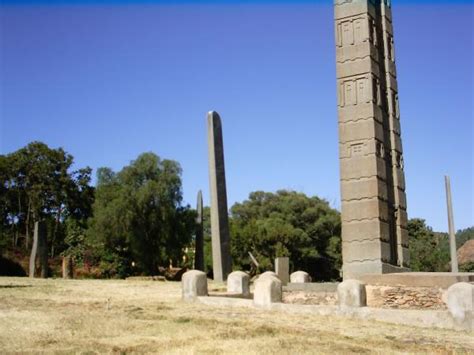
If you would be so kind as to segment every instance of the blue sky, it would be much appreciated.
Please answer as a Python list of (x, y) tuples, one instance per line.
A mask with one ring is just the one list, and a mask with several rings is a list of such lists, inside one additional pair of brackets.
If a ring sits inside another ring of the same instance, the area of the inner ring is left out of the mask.
[[(145, 151), (153, 151), (162, 157), (179, 161), (183, 169), (183, 189), (185, 202), (194, 206), (197, 190), (203, 189), (205, 203), (209, 203), (208, 182), (206, 112), (217, 109), (223, 120), (229, 205), (247, 198), (249, 191), (291, 189), (325, 198), (336, 208), (340, 208), (333, 10), (331, 1), (182, 1), (146, 1), (133, 4), (129, 1), (4, 1), (0, 8), (0, 154), (10, 153), (33, 140), (40, 140), (55, 148), (61, 146), (75, 157), (76, 167), (90, 166), (94, 168), (105, 166), (118, 170)], [(474, 224), (473, 199), (474, 154), (473, 137), (473, 5), (471, 1), (394, 1), (393, 7), (409, 217), (423, 217), (436, 230), (447, 231), (444, 174), (451, 175), (456, 228), (464, 228)]]

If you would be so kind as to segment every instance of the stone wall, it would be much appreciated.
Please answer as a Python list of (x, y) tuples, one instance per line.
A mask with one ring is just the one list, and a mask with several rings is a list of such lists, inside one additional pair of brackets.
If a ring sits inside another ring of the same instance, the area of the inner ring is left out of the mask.
[[(408, 287), (370, 286), (366, 286), (367, 298), (367, 306), (375, 308), (408, 309), (422, 309), (445, 310), (446, 306), (442, 298), (444, 290), (440, 288), (432, 287)], [(309, 305), (337, 305), (337, 297), (335, 292), (316, 292), (294, 291), (288, 291), (283, 293), (283, 303)]]
[(443, 301), (442, 297), (444, 290), (440, 288), (432, 287), (409, 287), (371, 286), (366, 286), (367, 298), (367, 304), (369, 307), (382, 308), (415, 309), (446, 309), (446, 306)]

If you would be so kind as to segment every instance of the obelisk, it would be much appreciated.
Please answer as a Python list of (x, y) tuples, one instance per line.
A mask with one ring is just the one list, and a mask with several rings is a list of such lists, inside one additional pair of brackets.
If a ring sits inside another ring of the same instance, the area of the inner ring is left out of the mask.
[(195, 262), (194, 269), (204, 271), (204, 252), (203, 229), (203, 205), (202, 192), (199, 190), (197, 198), (197, 212), (196, 221), (195, 244)]
[(34, 279), (35, 275), (36, 263), (37, 258), (39, 259), (40, 269), (40, 274), (42, 278), (48, 278), (48, 256), (46, 234), (44, 222), (37, 221), (34, 225), (34, 237), (33, 244), (30, 256), (29, 269), (29, 277)]
[(225, 281), (232, 268), (232, 262), (230, 252), (230, 240), (228, 220), (227, 198), (225, 172), (223, 142), (222, 127), (221, 120), (217, 112), (213, 111), (208, 113), (208, 138), (209, 160), (210, 189), (211, 201), (211, 224), (212, 246), (213, 266), (214, 280), (220, 282)]
[(343, 273), (345, 279), (368, 273), (381, 274), (408, 270), (409, 261), (406, 196), (397, 81), (394, 47), (394, 38), (390, 2), (377, 0), (335, 0), (335, 17), (340, 160)]

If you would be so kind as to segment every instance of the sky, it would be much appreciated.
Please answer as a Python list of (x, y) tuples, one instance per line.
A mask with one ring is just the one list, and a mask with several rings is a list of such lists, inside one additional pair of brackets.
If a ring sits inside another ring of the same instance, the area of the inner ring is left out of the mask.
[[(245, 200), (252, 191), (290, 189), (325, 198), (335, 208), (340, 208), (334, 28), (332, 1), (191, 1), (34, 0), (26, 1), (1, 0), (0, 5), (0, 154), (10, 153), (37, 139), (54, 148), (62, 147), (75, 157), (75, 167), (110, 167), (117, 172), (141, 153), (151, 151), (163, 158), (176, 160), (182, 165), (184, 202), (195, 207), (198, 189), (203, 191), (205, 204), (210, 204), (209, 191), (206, 114), (213, 109), (220, 113), (223, 124), (227, 186), (229, 205)], [(457, 230), (474, 225), (474, 178), (473, 1), (424, 1), (392, 0), (409, 218), (423, 218), (436, 231), (447, 231), (444, 174), (451, 177), (455, 224)]]

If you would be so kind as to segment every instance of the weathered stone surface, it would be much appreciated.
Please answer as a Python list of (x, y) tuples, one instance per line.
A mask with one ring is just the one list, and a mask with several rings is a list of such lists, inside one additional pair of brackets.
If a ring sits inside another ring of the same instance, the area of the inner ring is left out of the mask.
[(457, 324), (468, 329), (474, 329), (474, 284), (463, 282), (461, 283), (457, 283), (453, 285), (447, 290), (446, 297), (446, 303), (449, 311)]
[(446, 305), (443, 301), (443, 289), (439, 287), (418, 287), (396, 286), (374, 286), (366, 284), (367, 302), (367, 307), (401, 309), (438, 309), (436, 310), (446, 309)]
[(228, 275), (227, 280), (227, 292), (233, 294), (240, 294), (247, 297), (250, 293), (250, 277), (247, 273), (240, 271), (234, 271)]
[(36, 261), (38, 257), (39, 260), (40, 270), (40, 274), (41, 278), (48, 278), (48, 254), (46, 236), (46, 232), (44, 223), (37, 221), (34, 226), (34, 235), (33, 244), (30, 256), (29, 269), (29, 277), (35, 277), (36, 265)]
[(407, 267), (409, 262), (408, 244), (404, 232), (407, 224), (406, 211), (405, 182), (403, 168), (403, 153), (400, 134), (398, 96), (390, 5), (386, 2), (375, 2), (367, 0), (353, 1), (344, 1), (336, 0), (335, 6), (336, 49), (339, 126), (341, 188), (341, 206), (343, 253), (343, 278), (348, 279), (359, 276), (365, 272), (378, 273), (397, 271), (397, 267)]
[(203, 203), (202, 192), (199, 190), (197, 198), (197, 214), (196, 218), (195, 253), (195, 264), (194, 269), (204, 271), (204, 248), (203, 225)]
[(366, 307), (367, 303), (365, 284), (359, 281), (350, 279), (351, 280), (346, 280), (339, 284), (337, 290), (338, 302), (340, 307)]
[(311, 282), (311, 278), (309, 274), (307, 272), (301, 271), (295, 271), (297, 272), (293, 272), (290, 276), (290, 282), (293, 283), (309, 283)]
[(461, 273), (439, 272), (404, 272), (402, 273), (392, 273), (384, 275), (376, 274), (368, 274), (360, 276), (359, 280), (367, 285), (390, 286), (419, 287), (438, 287), (443, 289), (447, 289), (452, 285), (461, 282), (474, 282), (474, 273)]
[(278, 278), (279, 279), (278, 275), (275, 272), (271, 271), (267, 271), (263, 273), (258, 276), (258, 278), (262, 278), (267, 277), (269, 276)]
[(182, 282), (182, 299), (186, 301), (193, 301), (199, 296), (208, 296), (208, 290), (207, 277), (205, 273), (201, 271), (197, 270), (192, 270), (183, 274), (181, 282)]
[(73, 260), (71, 256), (64, 256), (62, 260), (62, 275), (63, 279), (73, 279), (74, 275), (74, 265)]
[(282, 283), (277, 277), (267, 274), (266, 276), (260, 277), (255, 281), (254, 292), (254, 305), (261, 307), (269, 307), (273, 303), (277, 303), (282, 301)]
[(277, 257), (275, 260), (275, 273), (277, 274), (283, 285), (287, 285), (289, 281), (290, 276), (289, 273), (289, 258), (287, 257)]
[(214, 280), (220, 282), (225, 281), (232, 268), (232, 263), (230, 251), (230, 239), (228, 219), (227, 197), (224, 158), (224, 152), (221, 120), (217, 112), (212, 111), (208, 113), (208, 135), (209, 157), (210, 190), (211, 198), (211, 224), (212, 244), (213, 266)]

